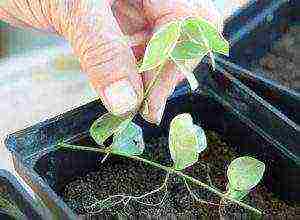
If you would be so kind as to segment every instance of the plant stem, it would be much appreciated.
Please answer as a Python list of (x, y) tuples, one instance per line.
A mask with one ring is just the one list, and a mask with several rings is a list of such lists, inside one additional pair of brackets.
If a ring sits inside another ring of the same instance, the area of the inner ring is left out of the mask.
[(220, 205), (212, 202), (209, 202), (198, 198), (198, 196), (194, 193), (192, 191), (185, 178), (183, 177), (184, 182), (188, 191), (190, 194), (190, 196), (198, 202), (199, 202), (211, 205), (218, 206)]
[[(229, 197), (225, 194), (218, 190), (192, 177), (185, 174), (180, 171), (173, 169), (175, 168), (165, 166), (155, 162), (142, 158), (138, 156), (130, 155), (121, 155), (137, 161), (140, 161), (153, 166), (161, 169), (164, 170), (169, 173), (173, 173), (186, 179), (214, 193), (219, 196), (223, 199), (224, 198), (233, 202), (245, 208), (255, 212), (261, 215), (262, 213), (261, 211), (246, 204), (242, 202)], [(96, 152), (98, 153), (105, 154), (109, 153), (120, 156), (120, 155), (112, 153), (110, 149), (104, 149), (97, 147), (89, 147), (74, 145), (64, 143), (60, 143), (56, 146), (75, 150), (90, 151)]]
[(155, 76), (151, 81), (148, 87), (145, 92), (144, 98), (144, 102), (148, 97), (152, 88), (156, 85), (160, 75), (162, 72), (164, 65), (165, 64), (162, 64), (158, 67), (158, 71)]

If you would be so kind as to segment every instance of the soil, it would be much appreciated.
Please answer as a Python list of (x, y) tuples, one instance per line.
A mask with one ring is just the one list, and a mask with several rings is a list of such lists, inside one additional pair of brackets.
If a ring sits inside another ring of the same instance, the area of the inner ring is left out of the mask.
[[(275, 42), (270, 51), (263, 57), (259, 61), (259, 65), (258, 69), (261, 69), (269, 78), (279, 82), (282, 85), (300, 92), (300, 25), (294, 25), (283, 29), (283, 37), (279, 41)], [(254, 66), (258, 66), (255, 63)]]
[[(121, 203), (112, 207), (108, 207), (99, 212), (99, 206), (90, 207), (94, 204), (112, 195), (123, 194), (138, 196), (158, 188), (162, 185), (166, 174), (165, 172), (139, 162), (120, 157), (109, 157), (104, 163), (99, 165), (99, 171), (90, 173), (83, 177), (79, 177), (67, 184), (64, 190), (64, 200), (77, 214), (86, 216), (87, 212), (95, 212), (91, 215), (95, 218), (106, 216), (131, 216), (142, 215), (155, 217), (160, 216), (168, 216), (172, 219), (179, 219), (205, 215), (219, 218), (219, 213), (218, 206), (213, 204), (209, 205), (196, 201), (192, 199), (182, 180), (178, 177), (170, 176), (168, 183), (168, 192), (162, 205), (158, 206), (154, 206), (144, 205), (132, 200), (125, 206)], [(225, 173), (228, 162), (239, 156), (227, 146), (215, 132), (207, 131), (208, 147), (200, 157), (198, 162), (184, 172), (202, 181), (213, 185), (221, 190), (225, 190), (226, 184), (226, 180)], [(261, 184), (251, 192), (245, 202), (262, 210), (268, 215), (277, 216), (283, 216), (291, 219), (295, 219), (297, 211), (300, 212), (300, 206), (293, 205), (289, 205), (278, 199)], [(168, 139), (164, 136), (157, 139), (153, 139), (146, 141), (146, 150), (142, 156), (166, 164), (171, 164), (167, 147)], [(200, 199), (219, 204), (219, 198), (208, 191), (189, 183), (192, 190)], [(232, 205), (225, 208), (227, 216), (230, 213), (243, 213), (249, 215), (254, 214), (235, 205)], [(149, 196), (141, 201), (147, 203), (159, 203), (163, 197), (164, 191)], [(120, 201), (120, 197), (111, 201), (114, 202)], [(209, 164), (209, 171), (205, 164)]]

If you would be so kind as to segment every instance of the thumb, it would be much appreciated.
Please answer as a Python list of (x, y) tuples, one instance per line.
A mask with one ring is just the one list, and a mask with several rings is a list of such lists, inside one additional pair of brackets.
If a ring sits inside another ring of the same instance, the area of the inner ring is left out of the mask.
[(98, 1), (89, 5), (86, 0), (83, 0), (74, 12), (67, 27), (62, 26), (62, 34), (70, 42), (74, 52), (79, 58), (83, 71), (87, 73), (91, 83), (99, 94), (102, 101), (108, 110), (117, 115), (123, 115), (138, 109), (143, 97), (143, 90), (142, 79), (138, 74), (133, 53), (129, 47), (122, 42), (123, 34), (113, 14), (109, 5), (106, 1)]
[(124, 37), (112, 12), (110, 7), (111, 1), (109, 0), (43, 0), (7, 0), (5, 4), (0, 3), (0, 18), (16, 26), (37, 28), (42, 30), (59, 34), (69, 41), (72, 47), (74, 52), (79, 58), (83, 71), (87, 73), (91, 83), (98, 93), (103, 103), (108, 110), (117, 115), (123, 115), (136, 110), (139, 106), (143, 97), (143, 89), (142, 80), (137, 72), (134, 55), (130, 48), (121, 41)]

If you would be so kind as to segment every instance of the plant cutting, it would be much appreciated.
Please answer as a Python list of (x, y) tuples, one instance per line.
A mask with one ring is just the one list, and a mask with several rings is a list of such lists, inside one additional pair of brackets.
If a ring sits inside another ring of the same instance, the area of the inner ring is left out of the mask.
[[(104, 209), (122, 203), (126, 206), (132, 200), (142, 204), (155, 206), (162, 205), (167, 191), (167, 183), (171, 173), (182, 179), (192, 198), (199, 202), (210, 203), (201, 199), (191, 191), (189, 184), (191, 182), (212, 192), (221, 197), (220, 204), (212, 204), (220, 207), (230, 203), (235, 203), (258, 214), (263, 212), (242, 202), (243, 198), (257, 185), (262, 178), (265, 170), (265, 164), (251, 157), (240, 157), (232, 161), (229, 166), (227, 172), (228, 183), (226, 192), (224, 193), (214, 187), (213, 185), (202, 182), (188, 175), (184, 174), (184, 170), (199, 160), (199, 154), (205, 150), (207, 146), (207, 142), (204, 130), (201, 127), (194, 124), (191, 115), (186, 113), (178, 115), (173, 119), (170, 125), (169, 136), (169, 149), (173, 162), (173, 166), (166, 166), (141, 157), (145, 147), (141, 128), (132, 122), (134, 114), (125, 117), (121, 117), (106, 113), (96, 120), (92, 125), (90, 129), (90, 135), (99, 146), (93, 147), (89, 147), (60, 143), (57, 147), (88, 151), (92, 151), (106, 155), (101, 162), (102, 163), (108, 158), (110, 154), (122, 156), (135, 160), (141, 161), (166, 171), (165, 179), (163, 183), (159, 188), (140, 196), (135, 196), (120, 194), (113, 195), (103, 200), (100, 200), (87, 208), (89, 213), (99, 213)], [(167, 60), (173, 62), (185, 75), (189, 83), (192, 90), (198, 89), (199, 85), (193, 73), (193, 69), (207, 54), (212, 62), (214, 67), (214, 53), (229, 55), (229, 44), (212, 24), (201, 18), (187, 18), (182, 20), (176, 20), (169, 23), (160, 28), (152, 37), (147, 46), (144, 58), (138, 67), (140, 73), (153, 69), (157, 69), (157, 74), (145, 92), (144, 105), (147, 100), (149, 89), (157, 83), (158, 76)], [(163, 189), (165, 193), (163, 198), (158, 204), (147, 204), (140, 200), (152, 194), (162, 191)], [(109, 138), (112, 138), (111, 144), (107, 144)], [(144, 107), (140, 111), (148, 111)]]

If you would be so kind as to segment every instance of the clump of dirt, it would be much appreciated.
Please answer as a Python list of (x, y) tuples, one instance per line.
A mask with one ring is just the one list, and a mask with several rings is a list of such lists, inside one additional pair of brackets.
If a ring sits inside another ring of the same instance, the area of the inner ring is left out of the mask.
[(263, 57), (259, 61), (259, 66), (268, 77), (291, 89), (295, 90), (300, 91), (300, 25), (295, 25), (283, 30), (283, 37), (279, 41), (275, 42), (270, 51)]
[[(181, 217), (208, 216), (214, 216), (219, 219), (219, 197), (191, 183), (188, 183), (193, 193), (203, 200), (211, 202), (211, 204), (207, 204), (193, 200), (182, 179), (175, 176), (170, 176), (167, 186), (168, 190), (166, 195), (163, 190), (140, 200), (140, 202), (155, 204), (160, 203), (165, 194), (164, 202), (160, 205), (154, 206), (142, 204), (132, 200), (125, 205), (120, 201), (121, 197), (115, 197), (106, 204), (120, 203), (113, 206), (108, 205), (100, 213), (101, 201), (112, 195), (121, 194), (139, 196), (158, 188), (163, 184), (166, 172), (140, 162), (126, 159), (121, 157), (110, 157), (99, 167), (99, 171), (90, 173), (83, 177), (79, 177), (65, 187), (63, 200), (79, 215), (85, 215), (89, 212), (95, 212), (93, 216), (138, 216), (142, 215), (155, 217), (160, 216), (167, 216), (177, 219)], [(226, 184), (226, 168), (230, 161), (239, 156), (236, 152), (232, 151), (231, 149), (215, 132), (207, 131), (208, 147), (200, 157), (198, 162), (185, 170), (185, 173), (214, 186), (221, 190), (225, 190)], [(274, 197), (263, 185), (259, 185), (250, 195), (246, 202), (263, 210), (267, 213), (276, 214), (287, 214), (290, 216), (296, 216), (296, 207), (288, 205)], [(152, 139), (146, 142), (147, 147), (143, 157), (152, 158), (156, 161), (164, 161), (164, 164), (172, 163), (169, 158), (168, 143), (168, 138), (164, 135), (163, 137)], [(228, 212), (242, 213), (248, 215), (254, 214), (236, 205), (232, 205), (233, 209)]]

